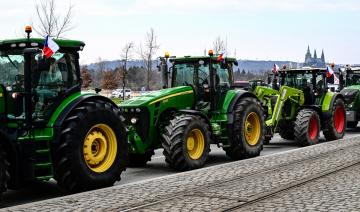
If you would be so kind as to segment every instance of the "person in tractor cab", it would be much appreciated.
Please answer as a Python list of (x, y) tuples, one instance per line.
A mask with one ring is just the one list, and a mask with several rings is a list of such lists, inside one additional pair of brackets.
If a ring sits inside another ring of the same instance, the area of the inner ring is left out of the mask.
[(42, 114), (46, 108), (46, 102), (50, 99), (57, 97), (61, 89), (62, 79), (62, 75), (60, 71), (57, 67), (57, 63), (55, 59), (56, 58), (51, 58), (47, 59), (43, 59), (39, 61), (38, 70), (40, 73), (39, 80), (36, 89), (35, 89), (37, 93), (39, 99), (38, 100), (35, 107), (35, 113), (37, 116), (42, 115)]

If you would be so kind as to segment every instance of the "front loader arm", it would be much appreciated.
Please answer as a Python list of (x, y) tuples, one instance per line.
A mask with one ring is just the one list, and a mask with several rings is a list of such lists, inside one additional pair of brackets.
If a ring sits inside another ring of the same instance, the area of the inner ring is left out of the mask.
[(298, 105), (300, 106), (304, 104), (304, 94), (301, 90), (293, 88), (286, 86), (282, 86), (280, 89), (279, 94), (275, 95), (277, 98), (275, 106), (274, 106), (272, 115), (270, 119), (266, 121), (266, 126), (276, 127), (280, 119), (283, 118), (281, 113), (283, 109), (284, 105), (284, 103), (288, 100), (290, 100), (293, 108), (294, 106), (292, 105)]

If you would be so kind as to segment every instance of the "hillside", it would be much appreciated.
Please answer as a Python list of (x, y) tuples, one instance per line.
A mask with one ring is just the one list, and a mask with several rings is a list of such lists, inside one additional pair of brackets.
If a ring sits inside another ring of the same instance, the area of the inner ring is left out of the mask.
[[(269, 61), (261, 60), (238, 60), (239, 66), (234, 68), (236, 69), (234, 70), (244, 70), (247, 72), (251, 72), (255, 74), (260, 74), (272, 69), (274, 65), (275, 64), (276, 64), (280, 67), (291, 64), (293, 68), (294, 67), (300, 66), (302, 65), (296, 62), (289, 61), (267, 60)], [(114, 60), (112, 61), (104, 61), (105, 66), (107, 70), (113, 70), (118, 67), (122, 65), (121, 61), (119, 60)], [(128, 67), (142, 67), (144, 63), (140, 60), (132, 60), (128, 62)], [(98, 63), (92, 63), (87, 65), (89, 69), (96, 70), (98, 65)], [(153, 67), (155, 70), (158, 61), (154, 61), (153, 63)]]

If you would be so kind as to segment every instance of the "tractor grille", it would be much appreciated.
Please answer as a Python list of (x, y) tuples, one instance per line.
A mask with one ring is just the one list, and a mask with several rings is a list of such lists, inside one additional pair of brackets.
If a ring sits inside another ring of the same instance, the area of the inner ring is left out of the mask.
[[(149, 111), (146, 107), (142, 107), (138, 109), (140, 109), (140, 112), (136, 112), (136, 108), (124, 108), (122, 109), (124, 118), (125, 118), (125, 124), (129, 126), (129, 125), (133, 125), (135, 127), (136, 131), (142, 140), (144, 141), (147, 139), (149, 131), (150, 119), (150, 115)], [(137, 122), (136, 124), (132, 124), (131, 121), (132, 118), (137, 118)]]

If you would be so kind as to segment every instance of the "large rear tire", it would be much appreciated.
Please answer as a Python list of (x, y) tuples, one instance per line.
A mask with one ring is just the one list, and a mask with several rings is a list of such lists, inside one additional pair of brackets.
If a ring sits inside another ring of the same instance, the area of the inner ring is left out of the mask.
[(339, 99), (336, 99), (331, 109), (331, 116), (324, 121), (324, 126), (323, 133), (327, 141), (336, 140), (344, 137), (346, 126), (346, 113), (344, 101), (342, 99), (338, 98)]
[(149, 150), (151, 151), (148, 151), (143, 154), (130, 153), (129, 156), (129, 167), (142, 167), (146, 166), (147, 162), (151, 161), (152, 154), (153, 156), (154, 154), (154, 150)]
[(186, 114), (182, 114), (173, 117), (165, 128), (163, 133), (161, 137), (162, 141), (162, 145), (164, 150), (163, 153), (165, 157), (165, 161), (173, 168), (176, 170), (182, 171), (195, 169), (203, 167), (208, 157), (210, 150), (210, 128), (208, 124), (200, 117), (193, 115)]
[(303, 109), (301, 110), (300, 110), (296, 118), (295, 125), (295, 139), (298, 143), (301, 146), (305, 146), (317, 144), (319, 141), (319, 136), (321, 127), (320, 126), (320, 120), (318, 115), (317, 112), (311, 109)]
[(65, 120), (62, 127), (60, 142), (53, 145), (53, 149), (55, 177), (60, 187), (69, 192), (76, 192), (112, 186), (114, 182), (120, 180), (120, 175), (127, 165), (128, 155), (126, 131), (119, 110), (110, 103), (99, 100), (87, 100), (76, 107)]
[(234, 160), (244, 159), (259, 156), (261, 151), (263, 148), (264, 137), (266, 129), (265, 124), (264, 118), (264, 114), (262, 109), (261, 104), (256, 98), (248, 97), (243, 98), (235, 105), (234, 122), (232, 126), (232, 134), (229, 135), (230, 147), (224, 148), (227, 156)]
[(6, 154), (1, 145), (0, 146), (0, 201), (2, 198), (2, 193), (6, 192), (7, 190), (7, 185), (9, 178), (10, 180), (9, 169), (9, 162), (7, 161)]

